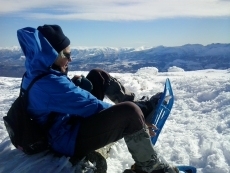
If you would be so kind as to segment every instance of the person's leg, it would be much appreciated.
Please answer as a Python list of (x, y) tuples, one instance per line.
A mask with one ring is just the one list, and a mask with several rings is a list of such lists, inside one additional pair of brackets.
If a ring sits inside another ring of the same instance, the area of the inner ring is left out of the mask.
[(80, 159), (91, 151), (96, 150), (108, 144), (116, 141), (126, 136), (134, 133), (144, 128), (145, 126), (144, 120), (142, 112), (138, 106), (131, 102), (124, 102), (113, 106), (105, 110), (104, 110), (97, 114), (83, 120), (82, 120), (77, 139), (76, 145), (75, 156)]
[(90, 80), (93, 86), (93, 88), (91, 92), (94, 96), (100, 100), (103, 100), (105, 95), (106, 84), (107, 84), (110, 79), (110, 75), (106, 72), (100, 69), (92, 69), (88, 74), (86, 77), (89, 81)]
[(134, 101), (135, 94), (131, 92), (126, 88), (115, 78), (111, 77), (109, 83), (107, 85), (105, 92), (106, 96), (116, 104), (121, 102), (128, 101)]
[(91, 92), (94, 96), (101, 100), (103, 100), (105, 95), (112, 101), (117, 104), (118, 103), (126, 101), (133, 101), (135, 96), (135, 94), (126, 89), (117, 79), (111, 76), (110, 75), (110, 74), (105, 71), (101, 69), (92, 69), (86, 77), (89, 81), (90, 80), (93, 86), (93, 90)]
[(136, 173), (179, 173), (179, 170), (175, 167), (171, 166), (167, 163), (164, 161), (159, 159), (159, 157), (154, 148), (151, 142), (149, 133), (148, 129), (141, 129), (141, 130), (130, 135), (124, 137), (126, 143), (129, 151), (131, 153), (133, 160), (134, 158), (135, 163), (132, 168), (132, 170)]
[(97, 114), (83, 120), (80, 127), (76, 143), (75, 156), (73, 157), (80, 159), (86, 155), (90, 152), (98, 149), (108, 144), (116, 141), (124, 137), (126, 143), (129, 151), (131, 154), (135, 162), (135, 172), (149, 173), (155, 170), (164, 171), (170, 173), (178, 173), (166, 163), (162, 163), (159, 159), (157, 154), (154, 149), (151, 141), (148, 129), (145, 124), (143, 114), (141, 110), (137, 105), (132, 102), (123, 102), (104, 110)]

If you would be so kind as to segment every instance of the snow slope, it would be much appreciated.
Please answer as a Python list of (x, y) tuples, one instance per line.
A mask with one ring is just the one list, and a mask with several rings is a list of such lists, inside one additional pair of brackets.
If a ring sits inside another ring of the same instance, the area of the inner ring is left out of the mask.
[[(191, 165), (197, 167), (198, 173), (230, 173), (230, 79), (230, 69), (226, 70), (215, 70), (211, 69), (198, 71), (186, 71), (176, 67), (170, 67), (169, 72), (159, 73), (157, 69), (152, 67), (139, 69), (136, 73), (111, 73), (114, 77), (119, 78), (122, 83), (128, 88), (136, 93), (137, 98), (141, 98), (141, 96), (146, 95), (150, 96), (155, 93), (163, 90), (165, 79), (169, 78), (174, 91), (175, 99), (174, 106), (155, 146), (159, 153), (169, 162), (176, 165)], [(0, 173), (54, 173), (70, 173), (75, 171), (66, 157), (56, 157), (49, 153), (45, 152), (32, 156), (28, 156), (17, 150), (11, 144), (2, 120), (13, 101), (15, 100), (19, 92), (21, 78), (14, 78), (0, 77), (0, 93), (1, 91), (0, 103)], [(116, 142), (110, 152), (110, 156), (107, 160), (108, 166), (108, 173), (120, 173), (134, 163), (131, 156), (128, 152), (127, 148), (123, 139)], [(70, 77), (76, 74), (88, 74), (84, 71), (69, 72)], [(106, 97), (105, 101), (112, 103)]]

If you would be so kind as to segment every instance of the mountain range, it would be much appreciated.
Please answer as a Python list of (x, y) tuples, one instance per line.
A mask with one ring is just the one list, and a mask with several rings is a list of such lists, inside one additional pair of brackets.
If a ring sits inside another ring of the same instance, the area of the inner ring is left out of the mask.
[[(142, 67), (155, 67), (161, 72), (167, 71), (169, 67), (176, 66), (181, 68), (186, 71), (208, 69), (226, 69), (230, 68), (230, 44), (213, 43), (205, 46), (200, 44), (188, 44), (181, 46), (173, 47), (157, 46), (159, 47), (149, 48), (144, 47), (136, 48), (116, 48), (106, 47), (84, 48), (80, 47), (76, 48), (73, 47), (71, 51), (72, 61), (69, 66), (70, 71), (88, 71), (94, 68), (101, 68), (109, 72), (116, 72), (120, 73), (135, 72)], [(9, 48), (0, 48), (0, 76), (13, 77), (21, 77), (25, 70), (24, 65), (25, 57), (20, 47), (11, 47)]]

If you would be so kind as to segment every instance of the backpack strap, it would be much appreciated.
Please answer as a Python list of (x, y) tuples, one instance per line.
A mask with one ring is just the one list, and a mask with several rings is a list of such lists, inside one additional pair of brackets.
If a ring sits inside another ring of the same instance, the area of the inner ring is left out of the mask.
[[(20, 90), (20, 97), (22, 97), (22, 99), (26, 106), (27, 104), (28, 106), (28, 95), (29, 91), (34, 84), (35, 82), (39, 80), (45, 76), (46, 76), (51, 73), (44, 73), (37, 76), (33, 79), (27, 88), (28, 89), (23, 89), (22, 86), (23, 79), (25, 75), (25, 72), (24, 75), (23, 74)], [(49, 128), (52, 124), (54, 119), (55, 119), (56, 116), (54, 115), (56, 115), (55, 112), (51, 112), (48, 118), (48, 122), (46, 124), (43, 128), (43, 130), (45, 130), (49, 129)], [(24, 108), (26, 113), (27, 110), (27, 107)]]
[(20, 89), (20, 96), (23, 96), (24, 94), (24, 96), (28, 94), (29, 91), (35, 82), (47, 75), (48, 75), (48, 73), (44, 73), (37, 76), (33, 79), (27, 88), (28, 89), (23, 89), (22, 86), (23, 79), (25, 75), (25, 72), (24, 75), (23, 75)]
[[(22, 95), (22, 85), (24, 77), (26, 73), (27, 72), (25, 72), (22, 77), (21, 81), (20, 90), (19, 97), (23, 96)], [(24, 92), (24, 89), (23, 90)]]
[[(26, 106), (27, 104), (28, 106), (28, 95), (29, 91), (36, 81), (37, 81), (45, 76), (49, 74), (50, 73), (44, 73), (37, 76), (32, 80), (27, 88), (28, 89), (23, 89), (22, 87), (22, 83), (25, 76), (26, 72), (25, 72), (22, 78), (20, 89), (20, 92), (19, 97), (20, 97), (24, 98), (22, 99)], [(25, 107), (25, 112), (27, 108), (28, 107)]]

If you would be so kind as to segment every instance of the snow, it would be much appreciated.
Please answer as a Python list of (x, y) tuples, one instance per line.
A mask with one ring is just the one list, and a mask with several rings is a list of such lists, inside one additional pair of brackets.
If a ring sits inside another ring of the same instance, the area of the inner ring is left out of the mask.
[(0, 50), (5, 50), (16, 51), (20, 51), (22, 49), (18, 46), (14, 46), (10, 47), (0, 47)]
[[(169, 68), (168, 72), (158, 72), (157, 68), (151, 67), (139, 69), (136, 73), (112, 73), (110, 74), (119, 79), (126, 87), (136, 93), (137, 99), (145, 95), (150, 96), (163, 90), (165, 79), (169, 78), (174, 91), (175, 99), (174, 105), (170, 115), (159, 137), (155, 147), (159, 154), (171, 164), (178, 165), (189, 165), (197, 167), (197, 173), (230, 173), (230, 78), (230, 70), (214, 70), (214, 69), (195, 71), (186, 71), (176, 66)], [(0, 173), (29, 173), (33, 172), (50, 173), (73, 173), (75, 168), (68, 162), (68, 158), (64, 157), (56, 157), (50, 153), (44, 152), (36, 155), (28, 156), (15, 149), (11, 143), (2, 120), (12, 103), (18, 96), (21, 78), (16, 78), (0, 77), (0, 90), (1, 94), (0, 101)], [(120, 173), (125, 169), (130, 167), (134, 162), (126, 147), (124, 140), (122, 139), (114, 144), (110, 152), (110, 156), (107, 160), (108, 168), (108, 173)], [(75, 74), (87, 75), (86, 71), (76, 71), (69, 73), (70, 78)], [(104, 101), (112, 103), (107, 97)]]

